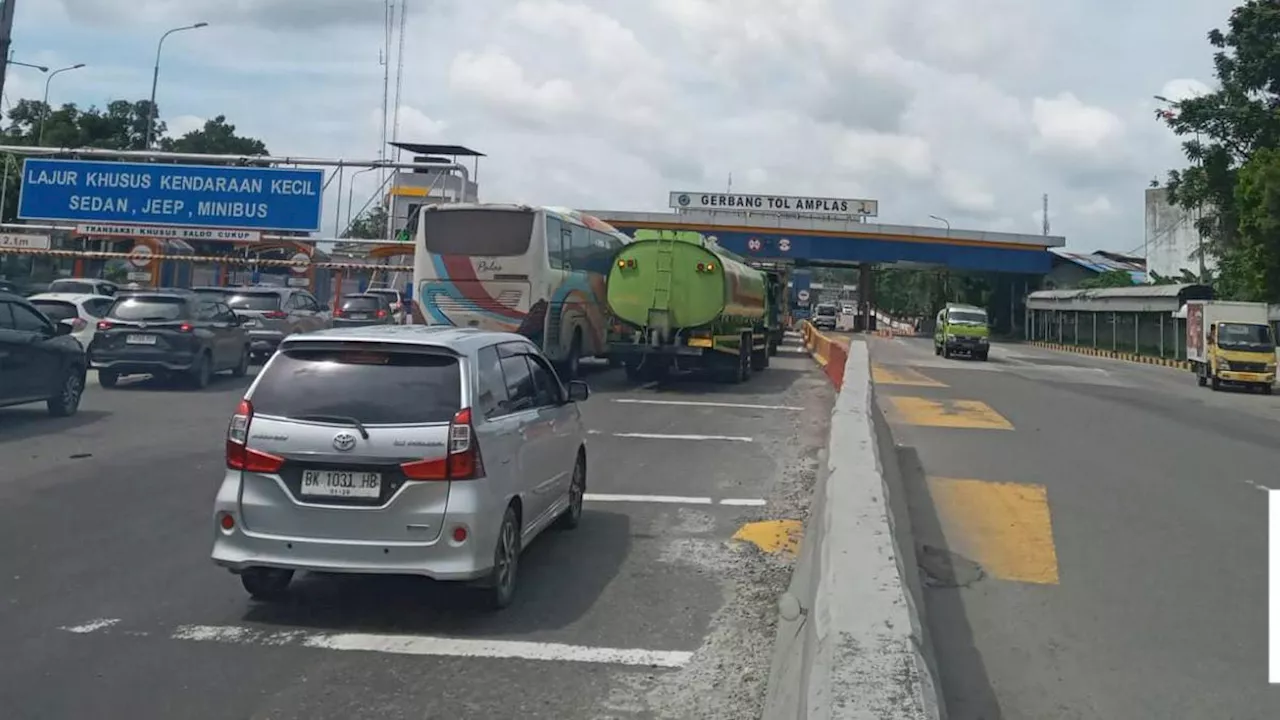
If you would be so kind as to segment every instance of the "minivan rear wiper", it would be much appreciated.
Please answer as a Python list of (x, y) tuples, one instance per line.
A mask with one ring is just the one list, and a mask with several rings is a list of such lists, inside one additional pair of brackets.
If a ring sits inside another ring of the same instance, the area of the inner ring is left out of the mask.
[(312, 415), (294, 416), (297, 420), (321, 422), (334, 422), (350, 424), (358, 430), (364, 440), (369, 440), (369, 433), (362, 423), (356, 418), (349, 416), (321, 414), (314, 414)]

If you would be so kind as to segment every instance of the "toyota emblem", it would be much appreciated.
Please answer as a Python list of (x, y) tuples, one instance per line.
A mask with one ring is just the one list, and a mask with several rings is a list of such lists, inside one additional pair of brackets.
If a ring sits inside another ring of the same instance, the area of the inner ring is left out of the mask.
[(356, 438), (352, 433), (346, 432), (341, 432), (334, 436), (332, 443), (334, 448), (339, 451), (349, 451), (354, 448), (356, 442)]

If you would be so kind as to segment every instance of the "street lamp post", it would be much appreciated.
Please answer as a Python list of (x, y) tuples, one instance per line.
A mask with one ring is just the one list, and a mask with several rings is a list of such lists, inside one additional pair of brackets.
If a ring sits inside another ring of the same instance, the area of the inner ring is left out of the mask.
[(951, 225), (949, 221), (945, 218), (935, 215), (929, 215), (929, 218), (935, 220), (944, 224), (948, 232), (952, 231), (951, 230)]
[(78, 64), (57, 69), (49, 73), (46, 80), (43, 100), (42, 113), (38, 134), (37, 146), (43, 146), (43, 141), (46, 121), (51, 112), (49, 105), (50, 84), (53, 78), (61, 73), (70, 71), (82, 68), (86, 66), (83, 62)]
[(145, 149), (150, 149), (153, 137), (153, 127), (155, 119), (156, 99), (161, 52), (165, 40), (170, 35), (177, 32), (202, 28), (207, 26), (208, 22), (200, 22), (190, 25), (171, 29), (162, 34), (157, 44), (156, 57), (153, 72), (153, 77), (145, 136)]

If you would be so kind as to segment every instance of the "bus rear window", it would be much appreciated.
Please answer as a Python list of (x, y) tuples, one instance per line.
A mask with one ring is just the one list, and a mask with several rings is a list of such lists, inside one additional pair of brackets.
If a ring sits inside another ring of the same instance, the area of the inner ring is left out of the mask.
[(528, 251), (536, 215), (532, 212), (477, 209), (428, 211), (423, 214), (423, 226), (428, 252), (440, 255), (486, 256), (522, 256)]

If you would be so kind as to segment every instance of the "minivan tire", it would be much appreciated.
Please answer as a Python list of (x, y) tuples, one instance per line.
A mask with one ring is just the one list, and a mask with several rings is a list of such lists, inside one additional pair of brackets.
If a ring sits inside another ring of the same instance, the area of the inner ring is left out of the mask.
[(68, 417), (76, 413), (82, 398), (84, 389), (84, 372), (78, 368), (70, 368), (63, 379), (57, 395), (47, 400), (47, 408), (50, 415), (54, 417)]
[(204, 389), (210, 384), (212, 374), (211, 359), (207, 353), (202, 353), (194, 366), (191, 370), (189, 375), (191, 383), (196, 389)]
[(99, 370), (97, 374), (100, 386), (107, 389), (111, 389), (117, 387), (119, 378), (119, 374), (116, 372), (108, 370)]
[(521, 550), (520, 525), (518, 515), (514, 507), (508, 504), (499, 531), (494, 553), (494, 564), (486, 590), (488, 603), (492, 610), (506, 609), (514, 600), (518, 579), (519, 562)]
[(569, 505), (558, 519), (557, 524), (560, 529), (571, 530), (579, 526), (582, 514), (586, 484), (586, 458), (580, 449), (574, 468), (569, 493)]
[(250, 596), (257, 600), (268, 601), (276, 601), (285, 597), (294, 574), (293, 570), (273, 568), (251, 568), (240, 572), (240, 579), (243, 587)]
[(250, 364), (250, 349), (246, 346), (243, 350), (239, 362), (232, 372), (232, 376), (236, 378), (241, 378), (247, 375)]

